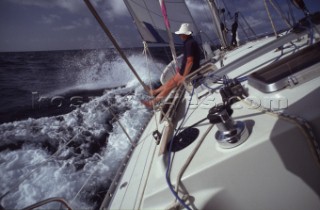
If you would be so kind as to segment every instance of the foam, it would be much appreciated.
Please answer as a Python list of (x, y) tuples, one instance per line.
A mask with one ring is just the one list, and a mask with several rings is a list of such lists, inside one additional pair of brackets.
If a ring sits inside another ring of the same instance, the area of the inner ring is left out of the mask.
[[(84, 68), (79, 76), (82, 88), (98, 88), (105, 87), (124, 86), (107, 91), (103, 95), (83, 104), (72, 112), (60, 116), (46, 117), (35, 119), (30, 118), (26, 120), (0, 124), (0, 148), (8, 148), (0, 152), (0, 196), (9, 191), (10, 193), (3, 198), (1, 204), (6, 209), (20, 209), (44, 199), (52, 197), (63, 197), (70, 202), (74, 209), (84, 209), (96, 207), (95, 200), (95, 195), (101, 186), (108, 186), (119, 164), (130, 146), (130, 142), (118, 123), (120, 121), (132, 138), (136, 137), (144, 124), (148, 121), (150, 114), (139, 102), (139, 97), (144, 94), (139, 84), (122, 61), (117, 59), (111, 62), (103, 62), (103, 54), (98, 57), (99, 62), (89, 67), (91, 72), (102, 77), (93, 77)], [(144, 80), (154, 81), (159, 78), (157, 73), (149, 73), (143, 56), (136, 55), (129, 58), (134, 65), (138, 66), (138, 72)], [(77, 84), (72, 87), (68, 87), (60, 91), (64, 92), (81, 86)], [(110, 112), (109, 107), (117, 114), (117, 120)], [(53, 205), (45, 208), (59, 208)]]

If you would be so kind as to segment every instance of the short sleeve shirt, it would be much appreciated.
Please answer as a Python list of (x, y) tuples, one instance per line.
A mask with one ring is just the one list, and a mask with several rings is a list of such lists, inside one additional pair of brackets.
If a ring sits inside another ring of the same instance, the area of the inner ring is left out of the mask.
[(181, 67), (179, 72), (182, 76), (183, 75), (185, 68), (187, 60), (187, 57), (193, 57), (193, 65), (190, 72), (188, 73), (190, 73), (199, 68), (200, 66), (200, 53), (201, 55), (200, 49), (197, 42), (194, 40), (192, 36), (191, 36), (186, 40), (184, 42), (183, 53), (183, 57)]

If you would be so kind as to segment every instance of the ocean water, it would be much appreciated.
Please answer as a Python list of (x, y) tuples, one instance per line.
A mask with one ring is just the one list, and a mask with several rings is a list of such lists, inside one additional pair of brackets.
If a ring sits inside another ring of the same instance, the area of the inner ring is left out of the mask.
[[(119, 121), (133, 139), (137, 137), (150, 118), (152, 113), (140, 103), (140, 99), (147, 97), (142, 88), (125, 63), (113, 49), (102, 50), (0, 53), (0, 200), (1, 207), (5, 209), (20, 209), (39, 201), (53, 197), (63, 197), (68, 201), (73, 209), (97, 209), (114, 177), (117, 168), (130, 146), (130, 142), (119, 125)], [(166, 58), (155, 60), (142, 54), (142, 50), (127, 49), (126, 53), (130, 61), (146, 84), (157, 85), (161, 72), (165, 65)], [(57, 209), (60, 205), (52, 204), (43, 207)]]

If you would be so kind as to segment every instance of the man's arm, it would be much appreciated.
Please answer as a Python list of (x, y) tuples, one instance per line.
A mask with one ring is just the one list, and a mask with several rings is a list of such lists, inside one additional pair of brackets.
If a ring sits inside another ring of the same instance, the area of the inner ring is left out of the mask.
[(193, 65), (193, 58), (194, 57), (190, 56), (188, 58), (187, 56), (187, 61), (185, 67), (183, 77), (186, 77), (189, 73), (190, 72)]

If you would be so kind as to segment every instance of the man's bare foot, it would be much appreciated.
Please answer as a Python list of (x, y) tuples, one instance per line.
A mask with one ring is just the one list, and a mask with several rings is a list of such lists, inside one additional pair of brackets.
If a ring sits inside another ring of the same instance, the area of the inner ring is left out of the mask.
[(154, 104), (152, 100), (148, 101), (141, 100), (142, 105), (143, 104), (148, 108), (152, 108)]
[(149, 94), (150, 96), (154, 96), (157, 94), (154, 92), (155, 91), (150, 88), (151, 87), (146, 86), (145, 89)]

